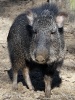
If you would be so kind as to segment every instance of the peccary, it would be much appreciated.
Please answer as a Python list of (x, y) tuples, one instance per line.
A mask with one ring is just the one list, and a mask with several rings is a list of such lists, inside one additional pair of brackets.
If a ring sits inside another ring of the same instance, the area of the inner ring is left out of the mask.
[(66, 16), (67, 15), (63, 12), (60, 12), (55, 4), (47, 4), (47, 3), (39, 7), (35, 8), (33, 8), (18, 16), (15, 20), (13, 24), (10, 29), (7, 40), (8, 42), (8, 46), (11, 62), (13, 70), (13, 88), (16, 89), (17, 89), (17, 78), (18, 70), (21, 69), (23, 73), (23, 75), (27, 84), (29, 88), (30, 89), (34, 89), (31, 82), (29, 75), (29, 67), (31, 67), (30, 63), (32, 62), (42, 66), (45, 65), (44, 68), (44, 72), (42, 67), (42, 70), (44, 74), (45, 90), (45, 96), (49, 98), (51, 93), (51, 90), (52, 78), (58, 65), (57, 63), (64, 59), (65, 51), (64, 35), (63, 30), (63, 25), (64, 19)]

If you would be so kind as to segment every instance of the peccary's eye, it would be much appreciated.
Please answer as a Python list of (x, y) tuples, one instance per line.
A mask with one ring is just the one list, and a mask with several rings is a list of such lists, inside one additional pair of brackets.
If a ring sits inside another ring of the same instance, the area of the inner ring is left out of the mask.
[(37, 34), (37, 30), (36, 31), (35, 29), (34, 34)]
[(55, 34), (57, 32), (51, 32), (51, 34)]
[(34, 33), (35, 34), (37, 34), (36, 30)]

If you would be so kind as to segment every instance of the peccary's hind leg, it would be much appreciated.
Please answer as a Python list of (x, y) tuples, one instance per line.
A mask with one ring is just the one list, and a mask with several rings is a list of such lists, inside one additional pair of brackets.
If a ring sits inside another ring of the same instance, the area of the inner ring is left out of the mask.
[(29, 74), (29, 68), (28, 67), (24, 67), (26, 68), (22, 68), (24, 69), (22, 70), (24, 78), (27, 84), (29, 89), (31, 90), (35, 90), (34, 89), (31, 82)]
[(18, 71), (16, 70), (15, 72), (13, 69), (13, 89), (16, 90), (18, 89), (17, 80), (18, 75)]
[(50, 76), (46, 75), (44, 76), (45, 88), (45, 95), (46, 99), (49, 99), (51, 95), (51, 90), (52, 78)]

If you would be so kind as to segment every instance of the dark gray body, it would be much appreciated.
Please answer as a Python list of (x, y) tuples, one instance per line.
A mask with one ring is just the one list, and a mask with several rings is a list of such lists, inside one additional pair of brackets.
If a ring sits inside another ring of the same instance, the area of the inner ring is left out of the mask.
[[(45, 89), (45, 93), (46, 97), (50, 97), (50, 93), (51, 87), (50, 85), (52, 81), (52, 76), (53, 76), (55, 71), (58, 66), (58, 64), (57, 63), (64, 59), (64, 49), (65, 51), (64, 46), (65, 48), (64, 40), (63, 27), (61, 27), (59, 28), (56, 22), (56, 18), (59, 12), (57, 7), (56, 6), (56, 5), (51, 4), (46, 4), (42, 6), (37, 8), (32, 9), (29, 11), (25, 13), (18, 16), (15, 20), (13, 24), (10, 29), (7, 40), (8, 40), (8, 47), (11, 61), (13, 70), (13, 86), (16, 90), (17, 86), (17, 73), (20, 68), (23, 72), (23, 74), (29, 88), (29, 89), (33, 89), (33, 87), (30, 80), (29, 75), (29, 66), (31, 65), (28, 66), (27, 62), (34, 62), (38, 64), (45, 65), (46, 65), (46, 69), (44, 73)], [(51, 74), (51, 78), (50, 76)]]

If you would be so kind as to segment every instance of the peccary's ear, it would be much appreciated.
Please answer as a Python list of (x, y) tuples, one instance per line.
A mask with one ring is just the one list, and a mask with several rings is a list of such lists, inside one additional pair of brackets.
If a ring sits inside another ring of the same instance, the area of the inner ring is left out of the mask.
[(65, 18), (67, 18), (68, 14), (67, 16), (67, 13), (63, 12), (61, 12), (57, 15), (56, 20), (57, 24), (59, 28), (63, 27)]
[(35, 15), (31, 10), (28, 10), (26, 13), (27, 17), (29, 21), (29, 25), (33, 26), (32, 25), (35, 17), (36, 17), (36, 13)]

